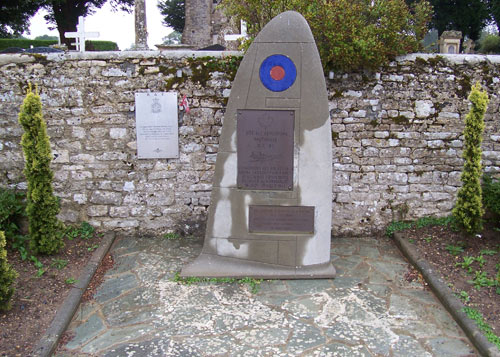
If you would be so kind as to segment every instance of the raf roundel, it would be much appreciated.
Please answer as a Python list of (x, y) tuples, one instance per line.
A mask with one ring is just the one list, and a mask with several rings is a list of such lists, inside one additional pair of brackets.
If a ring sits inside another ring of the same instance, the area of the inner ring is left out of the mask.
[(281, 92), (291, 87), (295, 81), (297, 75), (297, 71), (295, 65), (291, 59), (283, 55), (278, 54), (267, 57), (262, 63), (260, 67), (260, 78), (263, 85), (268, 89), (274, 92)]

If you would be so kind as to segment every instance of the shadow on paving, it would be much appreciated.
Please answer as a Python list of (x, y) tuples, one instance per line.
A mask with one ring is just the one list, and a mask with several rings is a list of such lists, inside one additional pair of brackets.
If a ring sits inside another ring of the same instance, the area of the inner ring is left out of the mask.
[(56, 356), (94, 355), (103, 356), (211, 356), (215, 355), (236, 356), (375, 356), (382, 355), (405, 356), (465, 356), (476, 355), (474, 349), (458, 326), (430, 291), (424, 290), (421, 284), (408, 282), (403, 278), (409, 266), (390, 239), (341, 238), (332, 240), (332, 260), (338, 274), (335, 279), (311, 280), (263, 281), (257, 294), (251, 294), (249, 286), (229, 283), (182, 285), (171, 280), (181, 267), (195, 258), (201, 251), (202, 243), (193, 239), (175, 240), (140, 237), (123, 237), (117, 241), (112, 250), (116, 266), (107, 272), (103, 283), (97, 290), (94, 300), (81, 304), (67, 331), (72, 338), (57, 350)]

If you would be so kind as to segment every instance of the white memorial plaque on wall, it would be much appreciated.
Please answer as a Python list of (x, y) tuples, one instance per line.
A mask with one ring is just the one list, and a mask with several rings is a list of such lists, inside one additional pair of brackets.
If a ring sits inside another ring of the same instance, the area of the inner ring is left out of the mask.
[(138, 159), (157, 158), (178, 158), (179, 154), (178, 143), (178, 123), (177, 100), (177, 93), (173, 92), (155, 92), (151, 93), (135, 93), (136, 122), (137, 146)]

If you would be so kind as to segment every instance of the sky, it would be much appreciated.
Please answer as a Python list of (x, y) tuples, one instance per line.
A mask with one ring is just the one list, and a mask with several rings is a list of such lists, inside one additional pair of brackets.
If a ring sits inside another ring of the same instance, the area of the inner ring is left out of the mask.
[[(134, 18), (133, 12), (129, 14), (122, 11), (112, 11), (108, 1), (101, 9), (97, 9), (95, 13), (85, 18), (85, 31), (90, 32), (99, 32), (100, 36), (95, 40), (103, 40), (116, 42), (121, 50), (129, 49), (135, 41)], [(154, 45), (163, 43), (162, 38), (168, 35), (173, 30), (162, 25), (162, 16), (157, 6), (157, 0), (146, 0), (146, 14), (148, 34), (148, 44), (149, 48), (155, 50), (157, 49)], [(24, 36), (32, 39), (38, 36), (45, 35), (58, 36), (58, 32), (55, 30), (50, 31), (43, 17), (47, 13), (41, 9), (31, 20), (30, 29), (30, 34)]]

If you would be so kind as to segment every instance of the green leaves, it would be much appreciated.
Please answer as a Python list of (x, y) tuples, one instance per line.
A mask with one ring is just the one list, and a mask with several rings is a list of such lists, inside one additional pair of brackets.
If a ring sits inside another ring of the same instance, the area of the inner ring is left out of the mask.
[(56, 253), (63, 245), (61, 231), (64, 225), (56, 218), (59, 211), (59, 204), (57, 199), (54, 195), (52, 185), (53, 173), (50, 167), (52, 157), (49, 139), (47, 134), (46, 125), (42, 115), (42, 105), (39, 95), (32, 92), (30, 85), (18, 117), (24, 131), (21, 142), (25, 159), (25, 166), (24, 173), (28, 182), (27, 203), (26, 212), (29, 221), (30, 247), (35, 253), (46, 254)]
[(472, 105), (470, 110), (466, 117), (464, 133), (464, 144), (463, 157), (465, 161), (463, 171), (461, 176), (462, 186), (459, 190), (457, 196), (457, 201), (452, 213), (458, 222), (468, 233), (473, 234), (482, 230), (482, 217), (484, 213), (482, 205), (482, 192), (480, 180), (482, 174), (481, 157), (481, 145), (484, 128), (484, 117), (489, 101), (486, 91), (482, 91), (479, 83), (476, 83), (472, 88), (471, 92), (468, 98)]
[(225, 11), (227, 16), (245, 20), (248, 24), (249, 34), (254, 37), (273, 17), (286, 10), (294, 10), (300, 12), (307, 20), (315, 38), (323, 65), (325, 70), (335, 70), (350, 71), (360, 69), (375, 69), (397, 56), (419, 50), (421, 41), (427, 32), (427, 25), (431, 19), (432, 9), (429, 3), (425, 0), (418, 1), (410, 9), (403, 0), (385, 0), (363, 1), (339, 0), (334, 1), (314, 0), (222, 0), (221, 6)]
[(9, 264), (7, 260), (7, 252), (5, 248), (6, 242), (4, 232), (0, 231), (0, 311), (6, 311), (10, 309), (11, 305), (10, 300), (15, 290), (13, 286), (16, 278), (17, 274)]

